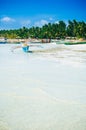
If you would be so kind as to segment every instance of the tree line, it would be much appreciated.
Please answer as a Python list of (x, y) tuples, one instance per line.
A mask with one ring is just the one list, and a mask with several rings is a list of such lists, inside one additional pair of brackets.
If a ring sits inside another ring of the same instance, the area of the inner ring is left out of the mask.
[(67, 37), (71, 37), (84, 38), (86, 39), (86, 22), (83, 21), (69, 20), (67, 25), (64, 21), (60, 21), (57, 23), (50, 23), (43, 25), (45, 26), (39, 27), (34, 27), (34, 26), (30, 28), (23, 27), (23, 28), (11, 30), (0, 30), (0, 37), (9, 38), (13, 39), (14, 38), (25, 39), (30, 37), (31, 38), (36, 38), (45, 39), (43, 38), (50, 39), (63, 38)]

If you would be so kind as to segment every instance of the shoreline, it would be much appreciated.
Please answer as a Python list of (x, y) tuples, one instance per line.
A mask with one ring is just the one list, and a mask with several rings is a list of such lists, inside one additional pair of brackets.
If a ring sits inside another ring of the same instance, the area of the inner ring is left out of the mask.
[(46, 39), (37, 39), (33, 38), (31, 39), (9, 39), (3, 40), (5, 39), (0, 39), (0, 42), (5, 43), (3, 42), (12, 43), (16, 43), (25, 42), (38, 43), (48, 43), (57, 42), (64, 41), (64, 43), (67, 42), (65, 43), (70, 43), (74, 44), (79, 43), (85, 43), (86, 41), (85, 39), (80, 39), (82, 38), (78, 39), (73, 39), (75, 40), (71, 39), (58, 39), (60, 40), (56, 39), (50, 39), (52, 40)]

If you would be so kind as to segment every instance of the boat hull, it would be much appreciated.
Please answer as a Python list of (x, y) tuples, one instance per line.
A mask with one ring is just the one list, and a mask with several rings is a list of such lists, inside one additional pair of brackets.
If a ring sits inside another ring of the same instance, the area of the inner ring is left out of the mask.
[(0, 42), (0, 44), (6, 44), (8, 42)]
[(26, 46), (22, 47), (22, 48), (24, 52), (28, 52), (29, 50), (29, 46)]
[(86, 42), (68, 42), (63, 44), (68, 45), (75, 45), (82, 44), (86, 44)]

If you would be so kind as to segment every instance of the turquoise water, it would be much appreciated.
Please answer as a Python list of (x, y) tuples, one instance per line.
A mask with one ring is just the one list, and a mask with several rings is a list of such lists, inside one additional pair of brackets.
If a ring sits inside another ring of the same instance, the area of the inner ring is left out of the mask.
[(8, 44), (0, 45), (0, 130), (58, 130), (85, 130), (86, 128), (86, 72), (86, 45), (65, 46), (64, 44), (58, 45), (54, 44), (39, 44), (43, 47), (30, 47), (31, 53), (26, 53), (22, 51), (22, 48), (15, 49), (14, 51), (11, 51), (15, 45), (13, 43), (12, 45)]

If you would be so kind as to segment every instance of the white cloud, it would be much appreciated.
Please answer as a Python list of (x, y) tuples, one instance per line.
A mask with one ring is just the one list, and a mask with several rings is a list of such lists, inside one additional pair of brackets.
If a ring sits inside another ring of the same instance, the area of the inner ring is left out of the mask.
[(33, 25), (41, 27), (42, 26), (49, 23), (48, 22), (47, 20), (41, 20), (34, 23), (36, 24)]
[(14, 22), (15, 20), (9, 17), (3, 17), (1, 20), (1, 22)]
[(21, 23), (22, 26), (27, 26), (31, 24), (31, 21), (29, 20), (25, 20), (21, 21)]
[(55, 21), (56, 24), (60, 23), (58, 22), (60, 21)]

